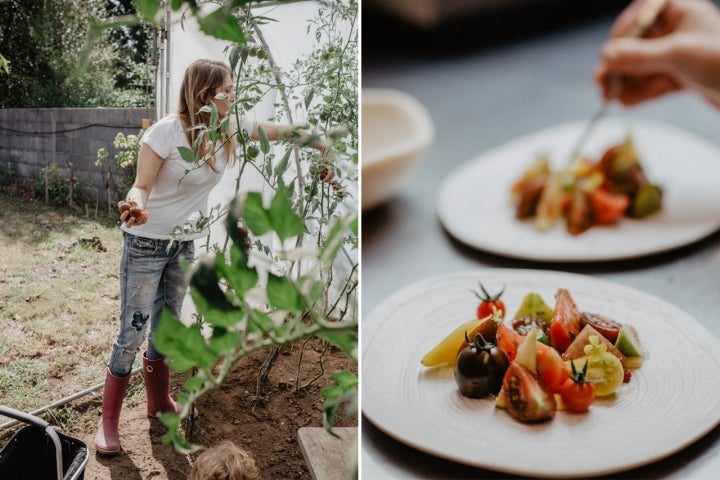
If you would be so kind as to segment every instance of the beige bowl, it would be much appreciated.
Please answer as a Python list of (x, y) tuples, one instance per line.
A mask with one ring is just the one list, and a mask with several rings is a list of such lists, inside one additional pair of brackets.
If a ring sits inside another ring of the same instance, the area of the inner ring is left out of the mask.
[(362, 210), (373, 208), (390, 199), (410, 169), (415, 165), (431, 143), (434, 133), (432, 120), (425, 107), (413, 97), (401, 91), (389, 89), (362, 89), (361, 168), (361, 202)]

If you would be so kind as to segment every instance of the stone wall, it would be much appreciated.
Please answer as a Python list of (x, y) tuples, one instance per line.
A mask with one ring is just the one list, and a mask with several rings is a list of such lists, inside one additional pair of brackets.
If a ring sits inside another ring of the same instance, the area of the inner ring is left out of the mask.
[[(31, 179), (46, 166), (54, 163), (58, 168), (71, 172), (77, 179), (77, 187), (84, 198), (101, 202), (117, 200), (117, 196), (126, 192), (119, 192), (116, 185), (120, 178), (115, 169), (101, 168), (95, 165), (98, 149), (103, 148), (108, 150), (111, 161), (118, 150), (112, 145), (117, 133), (136, 134), (140, 133), (144, 117), (153, 120), (155, 113), (154, 109), (78, 108), (40, 108), (36, 109), (0, 109), (0, 176)], [(0, 183), (8, 182), (9, 178), (0, 178)]]

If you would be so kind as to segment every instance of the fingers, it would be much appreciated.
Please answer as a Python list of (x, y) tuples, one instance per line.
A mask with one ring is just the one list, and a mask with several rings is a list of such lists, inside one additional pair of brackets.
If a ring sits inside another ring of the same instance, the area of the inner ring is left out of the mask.
[(669, 74), (672, 70), (672, 43), (665, 37), (651, 40), (628, 38), (615, 39), (608, 42), (601, 52), (601, 60), (607, 69), (623, 75), (642, 75), (664, 73)]
[(146, 210), (137, 206), (137, 202), (130, 200), (132, 201), (122, 201), (118, 202), (118, 208), (120, 212), (120, 221), (129, 228), (146, 223), (148, 219), (148, 214)]
[(624, 105), (629, 106), (636, 105), (662, 96), (679, 90), (679, 86), (667, 76), (656, 75), (623, 82), (623, 87), (617, 99)]
[(627, 7), (621, 13), (613, 24), (611, 28), (609, 36), (612, 38), (625, 36), (633, 29), (637, 15), (637, 11), (644, 0), (635, 0)]

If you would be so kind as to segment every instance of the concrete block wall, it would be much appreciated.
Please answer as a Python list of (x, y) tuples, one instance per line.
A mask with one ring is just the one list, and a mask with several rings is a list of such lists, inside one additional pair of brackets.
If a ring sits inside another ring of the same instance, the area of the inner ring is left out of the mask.
[[(107, 168), (101, 169), (95, 165), (98, 149), (103, 148), (108, 150), (111, 161), (117, 151), (113, 144), (117, 133), (136, 134), (140, 132), (143, 118), (154, 120), (155, 109), (81, 108), (41, 108), (37, 109), (0, 109), (0, 175), (7, 175), (11, 172), (20, 177), (30, 179), (47, 165), (54, 163), (61, 169), (70, 169), (79, 182), (77, 186), (85, 199), (116, 202), (117, 196), (126, 193), (116, 191), (112, 181), (108, 179)], [(121, 180), (113, 167), (114, 179)], [(9, 179), (0, 179), (1, 183)]]

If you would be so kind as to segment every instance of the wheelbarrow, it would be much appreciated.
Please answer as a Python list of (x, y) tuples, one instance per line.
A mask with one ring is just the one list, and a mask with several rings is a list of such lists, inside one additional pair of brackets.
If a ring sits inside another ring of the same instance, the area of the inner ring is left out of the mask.
[(11, 408), (0, 405), (0, 415), (15, 419), (28, 425), (16, 432), (10, 440), (0, 452), (0, 479), (5, 480), (84, 480), (84, 471), (88, 461), (88, 450), (85, 443), (58, 432), (50, 425), (42, 419)]

